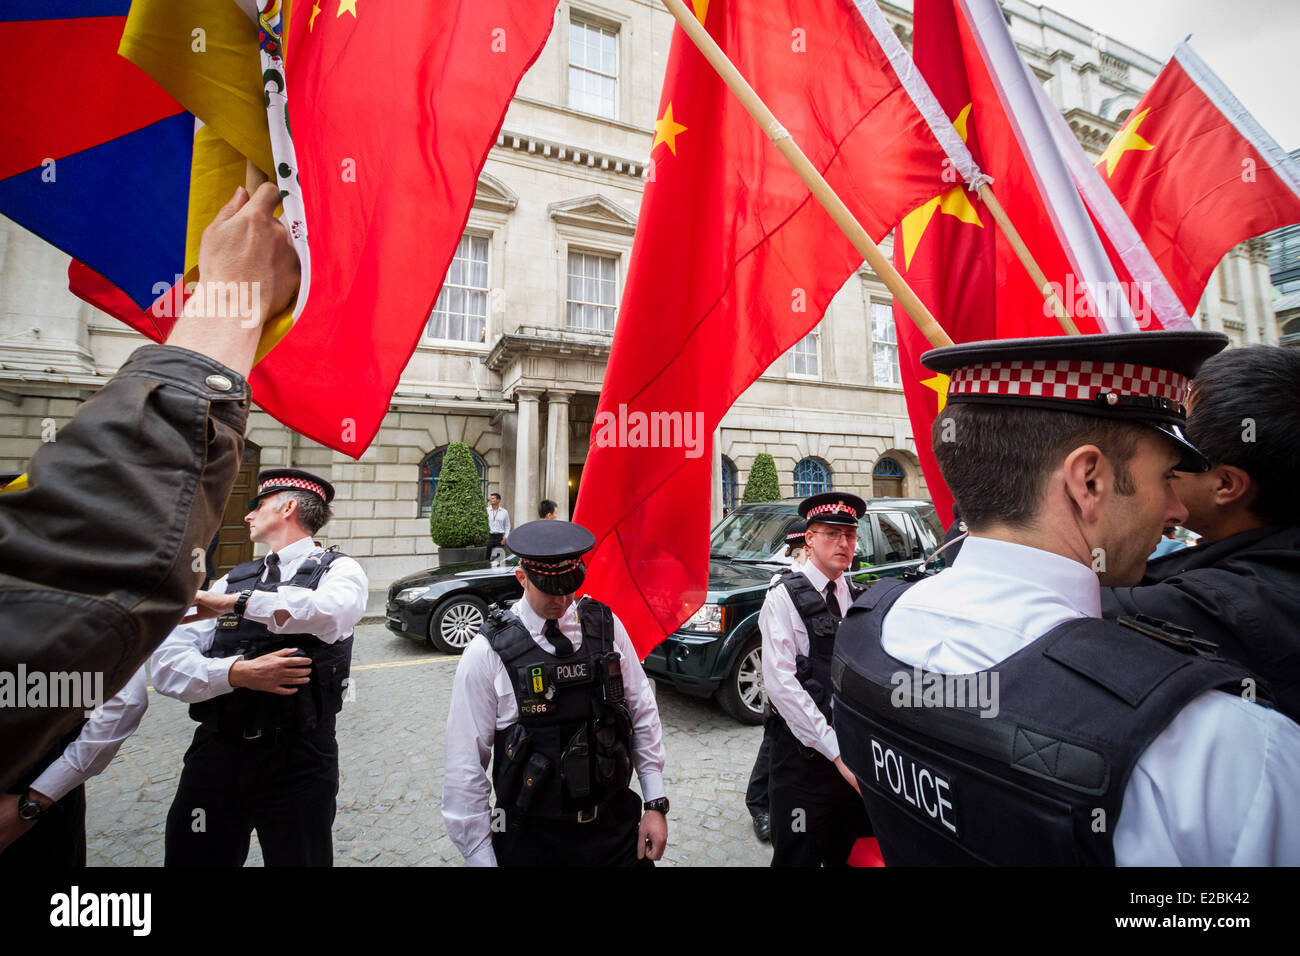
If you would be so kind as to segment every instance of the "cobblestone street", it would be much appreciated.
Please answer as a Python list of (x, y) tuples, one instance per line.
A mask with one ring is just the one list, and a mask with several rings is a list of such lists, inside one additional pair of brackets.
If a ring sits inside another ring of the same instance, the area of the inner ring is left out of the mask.
[[(339, 716), (341, 783), (334, 832), (336, 865), (461, 865), (461, 858), (445, 833), (440, 811), (444, 750), (442, 741), (457, 658), (392, 634), (378, 623), (358, 627), (352, 673), (354, 697)], [(743, 794), (762, 729), (738, 725), (711, 700), (692, 698), (660, 685), (657, 691), (667, 750), (666, 788), (673, 805), (669, 820), (669, 845), (662, 865), (768, 865), (771, 849), (754, 838)], [(124, 744), (110, 768), (87, 784), (88, 862), (92, 865), (162, 865), (165, 819), (194, 728), (183, 704), (150, 691), (149, 708), (137, 733)], [(254, 836), (248, 864), (261, 865), (261, 856)]]

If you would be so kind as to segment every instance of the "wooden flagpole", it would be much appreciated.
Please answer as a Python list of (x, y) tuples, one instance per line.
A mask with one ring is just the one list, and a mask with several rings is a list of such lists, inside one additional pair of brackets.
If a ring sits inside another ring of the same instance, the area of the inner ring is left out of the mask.
[(981, 199), (1042, 294), (1064, 332), (1068, 335), (1080, 335), (1079, 331), (1053, 287), (1049, 282), (988, 184), (982, 182), (978, 189), (978, 194)]
[(799, 147), (682, 0), (662, 0), (685, 32), (781, 153), (791, 164), (812, 193), (899, 302), (933, 347), (951, 346), (953, 342), (928, 309), (879, 249), (869, 235)]

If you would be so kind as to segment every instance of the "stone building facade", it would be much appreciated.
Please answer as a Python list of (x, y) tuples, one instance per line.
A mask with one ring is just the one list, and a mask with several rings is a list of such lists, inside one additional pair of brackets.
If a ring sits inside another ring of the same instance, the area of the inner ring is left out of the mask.
[[(289, 465), (320, 471), (337, 486), (336, 517), (322, 537), (361, 559), (375, 588), (433, 562), (426, 513), (442, 451), (453, 440), (472, 448), (486, 491), (500, 491), (516, 525), (533, 517), (540, 498), (550, 497), (567, 518), (579, 488), (619, 300), (625, 282), (672, 29), (671, 17), (652, 0), (560, 0), (552, 37), (519, 88), (480, 180), (474, 208), (429, 326), (405, 371), (377, 439), (358, 462), (300, 437), (257, 410), (251, 415), (243, 484), (260, 468)], [(842, 287), (818, 328), (769, 369), (733, 407), (714, 436), (714, 515), (738, 501), (757, 453), (774, 455), (784, 494), (802, 494), (827, 486), (863, 495), (926, 496), (899, 380), (888, 292), (865, 266)], [(141, 338), (68, 294), (65, 257), (7, 220), (0, 220), (0, 470), (21, 470), (34, 449), (113, 373)], [(1160, 69), (1161, 62), (1043, 7), (1007, 0), (1004, 7), (1021, 50), (1090, 154), (1098, 155)], [(1205, 328), (1223, 329), (1238, 343), (1279, 340), (1262, 240), (1236, 248), (1216, 272), (1197, 315)], [(248, 549), (237, 492), (222, 533), (229, 564)], [(884, 3), (883, 8), (905, 42), (910, 40), (910, 8)]]

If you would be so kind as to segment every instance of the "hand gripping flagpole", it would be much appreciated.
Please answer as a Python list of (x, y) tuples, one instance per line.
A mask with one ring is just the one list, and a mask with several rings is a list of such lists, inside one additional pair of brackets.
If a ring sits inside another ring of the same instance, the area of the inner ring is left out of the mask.
[(898, 301), (933, 347), (951, 346), (953, 342), (928, 309), (876, 245), (864, 228), (709, 34), (681, 0), (662, 0), (688, 36), (798, 174), (819, 202)]

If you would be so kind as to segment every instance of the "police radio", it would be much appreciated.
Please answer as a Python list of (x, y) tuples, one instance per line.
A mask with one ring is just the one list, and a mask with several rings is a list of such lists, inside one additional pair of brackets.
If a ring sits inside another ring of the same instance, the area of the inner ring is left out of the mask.
[(619, 653), (610, 652), (596, 658), (603, 701), (610, 704), (622, 704), (625, 699), (624, 687)]

